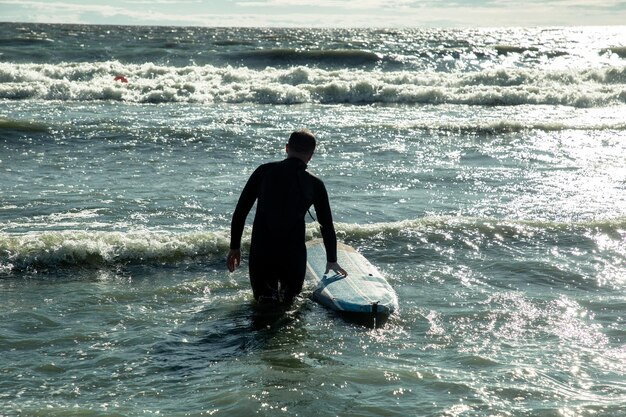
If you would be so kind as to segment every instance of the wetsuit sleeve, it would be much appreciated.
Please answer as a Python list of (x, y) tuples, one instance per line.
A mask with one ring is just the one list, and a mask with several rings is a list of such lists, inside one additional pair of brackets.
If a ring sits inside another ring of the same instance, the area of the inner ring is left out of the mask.
[(333, 222), (327, 191), (322, 181), (316, 178), (314, 181), (315, 186), (314, 201), (314, 206), (318, 221), (321, 227), (321, 232), (327, 256), (327, 262), (337, 262), (337, 245), (336, 234)]
[(239, 249), (241, 245), (241, 240), (247, 216), (257, 198), (264, 171), (263, 166), (259, 166), (253, 173), (248, 180), (240, 196), (232, 217), (231, 226), (231, 230), (230, 249)]

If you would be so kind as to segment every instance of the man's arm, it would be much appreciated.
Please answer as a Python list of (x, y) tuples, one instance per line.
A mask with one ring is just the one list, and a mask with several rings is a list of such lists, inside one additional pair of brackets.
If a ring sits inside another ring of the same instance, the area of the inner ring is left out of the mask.
[(248, 180), (240, 196), (231, 220), (231, 227), (230, 250), (227, 257), (227, 267), (231, 273), (240, 265), (241, 253), (240, 249), (242, 236), (246, 219), (258, 195), (258, 191), (262, 178), (262, 166), (255, 170)]
[(337, 263), (337, 243), (336, 234), (333, 222), (327, 191), (322, 181), (314, 177), (315, 187), (314, 206), (321, 229), (321, 232), (327, 256), (327, 261), (325, 274), (327, 274), (331, 269), (340, 275), (347, 276), (347, 272)]

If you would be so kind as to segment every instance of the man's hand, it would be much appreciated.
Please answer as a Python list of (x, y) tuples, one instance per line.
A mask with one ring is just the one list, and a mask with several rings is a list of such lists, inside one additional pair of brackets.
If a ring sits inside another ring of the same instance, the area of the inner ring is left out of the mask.
[(228, 269), (231, 273), (235, 271), (236, 268), (240, 266), (241, 254), (241, 253), (240, 249), (230, 249), (230, 250), (227, 256), (227, 265)]
[(336, 273), (344, 277), (348, 275), (346, 271), (336, 262), (327, 262), (326, 265), (326, 270), (324, 274), (328, 274), (330, 270), (332, 270)]

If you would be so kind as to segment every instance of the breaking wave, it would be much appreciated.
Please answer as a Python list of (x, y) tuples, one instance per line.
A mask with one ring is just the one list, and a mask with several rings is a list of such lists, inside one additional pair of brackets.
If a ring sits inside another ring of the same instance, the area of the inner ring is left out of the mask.
[[(69, 230), (54, 232), (33, 232), (22, 234), (0, 233), (0, 276), (24, 271), (35, 272), (60, 267), (75, 267), (98, 268), (121, 264), (154, 263), (172, 263), (203, 257), (208, 259), (223, 258), (229, 247), (229, 234), (227, 230), (210, 232), (170, 232), (138, 231), (132, 232), (76, 231)], [(626, 239), (626, 218), (610, 220), (583, 222), (574, 224), (553, 222), (504, 220), (463, 217), (432, 216), (418, 219), (368, 224), (356, 224), (340, 223), (336, 224), (338, 238), (349, 243), (363, 241), (381, 241), (385, 245), (393, 245), (399, 242), (454, 242), (471, 247), (477, 242), (510, 240), (517, 241), (568, 241), (592, 234), (600, 234), (619, 241)], [(307, 240), (321, 236), (315, 223), (307, 226)], [(250, 243), (250, 229), (244, 233), (244, 250)]]
[(215, 256), (228, 250), (228, 239), (218, 233), (168, 233), (140, 231), (132, 232), (58, 231), (60, 232), (34, 232), (23, 234), (0, 234), (0, 273), (9, 273), (15, 271), (30, 271), (58, 267), (102, 267), (115, 264), (153, 262), (173, 262), (200, 256)]
[[(99, 63), (27, 64), (0, 63), (0, 100), (115, 101), (137, 103), (162, 103), (167, 102), (289, 104), (312, 103), (335, 104), (343, 103), (356, 104), (388, 103), (403, 104), (454, 104), (500, 106), (531, 104), (536, 105), (563, 105), (583, 108), (607, 106), (626, 103), (626, 67), (610, 67), (582, 70), (545, 71), (526, 69), (487, 70), (473, 73), (450, 73), (395, 71), (370, 71), (350, 69), (328, 70), (296, 66), (287, 69), (267, 68), (260, 70), (245, 68), (205, 66), (174, 67), (151, 64), (122, 64), (116, 61)], [(351, 59), (378, 59), (374, 56), (356, 54)], [(113, 81), (117, 75), (123, 75), (129, 82)]]

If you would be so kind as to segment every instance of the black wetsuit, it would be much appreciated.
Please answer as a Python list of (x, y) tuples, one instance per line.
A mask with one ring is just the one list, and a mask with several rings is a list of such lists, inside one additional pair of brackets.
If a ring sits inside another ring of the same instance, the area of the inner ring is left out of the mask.
[(337, 251), (336, 237), (326, 189), (322, 181), (306, 171), (307, 165), (298, 158), (289, 158), (282, 161), (264, 164), (258, 167), (251, 176), (243, 189), (232, 218), (230, 249), (239, 249), (246, 218), (254, 203), (258, 199), (256, 212), (253, 224), (249, 262), (250, 279), (254, 297), (258, 300), (277, 299), (279, 281), (280, 290), (286, 300), (290, 300), (301, 292), (306, 270), (305, 215), (312, 204), (315, 208), (329, 262), (336, 262)]

